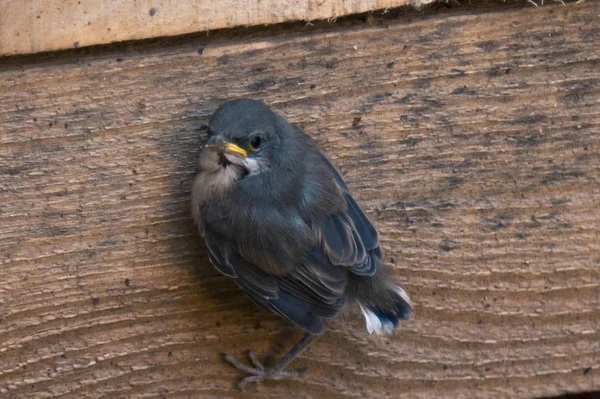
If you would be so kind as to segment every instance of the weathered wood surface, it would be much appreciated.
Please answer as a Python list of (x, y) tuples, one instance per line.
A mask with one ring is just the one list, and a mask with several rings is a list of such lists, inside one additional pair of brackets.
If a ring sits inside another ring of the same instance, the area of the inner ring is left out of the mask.
[(522, 9), (505, 5), (460, 8), (426, 15), (414, 12), (389, 21), (232, 32), (159, 43), (5, 60), (0, 73), (0, 395), (5, 398), (154, 397), (250, 398), (234, 388), (241, 374), (220, 360), (223, 351), (242, 356), (245, 349), (280, 354), (300, 334), (274, 317), (261, 312), (227, 279), (211, 268), (188, 214), (190, 186), (203, 133), (196, 131), (218, 105), (230, 97), (247, 96), (263, 99), (320, 141), (380, 231), (386, 258), (414, 300), (416, 316), (390, 338), (367, 336), (361, 317), (351, 311), (330, 325), (330, 330), (293, 364), (310, 369), (303, 380), (262, 384), (253, 389), (265, 398), (528, 398), (599, 389), (600, 315), (600, 45), (599, 2)]
[(422, 6), (434, 0), (303, 0), (286, 1), (276, 0), (112, 0), (108, 1), (88, 0), (73, 1), (55, 0), (34, 1), (28, 0), (0, 0), (0, 55), (23, 54), (116, 42), (120, 41), (179, 35), (188, 33), (240, 26), (250, 26), (295, 21), (311, 21), (321, 19), (333, 19), (346, 15), (406, 5)]

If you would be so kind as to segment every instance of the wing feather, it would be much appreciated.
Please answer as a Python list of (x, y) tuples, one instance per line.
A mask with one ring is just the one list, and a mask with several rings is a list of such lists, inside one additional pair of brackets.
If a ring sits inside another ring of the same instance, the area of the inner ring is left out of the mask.
[[(321, 152), (321, 157), (331, 172), (346, 201), (347, 209), (345, 213), (331, 215), (329, 219), (324, 222), (323, 234), (324, 247), (333, 264), (348, 266), (353, 274), (371, 276), (376, 272), (377, 265), (381, 260), (381, 253), (378, 241), (378, 233), (364, 212), (351, 195), (339, 173), (326, 156)], [(343, 222), (343, 228), (339, 227)]]

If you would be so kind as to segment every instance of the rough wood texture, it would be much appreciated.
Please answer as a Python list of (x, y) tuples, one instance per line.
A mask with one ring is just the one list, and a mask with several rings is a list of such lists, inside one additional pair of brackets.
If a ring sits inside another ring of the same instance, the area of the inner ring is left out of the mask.
[(5, 398), (153, 397), (250, 398), (234, 388), (241, 374), (220, 360), (223, 350), (240, 356), (251, 347), (262, 357), (283, 351), (300, 334), (274, 317), (261, 312), (228, 280), (211, 267), (189, 217), (189, 190), (207, 117), (224, 100), (242, 95), (263, 99), (319, 140), (379, 229), (387, 260), (414, 300), (416, 317), (403, 325), (395, 337), (368, 337), (362, 319), (351, 310), (293, 364), (310, 369), (303, 380), (262, 384), (255, 389), (264, 398), (528, 398), (599, 389), (600, 315), (600, 45), (599, 2), (522, 8), (507, 5), (462, 7), (428, 15), (414, 12), (392, 20), (226, 32), (159, 43), (5, 60), (0, 75), (0, 394)]
[(410, 4), (418, 7), (434, 0), (298, 0), (292, 1), (270, 0), (114, 0), (107, 1), (89, 0), (46, 0), (42, 1), (20, 0), (0, 0), (0, 55), (23, 54), (116, 42), (120, 41), (168, 36), (240, 26), (250, 26), (295, 21), (310, 21), (320, 19), (334, 19), (341, 16)]

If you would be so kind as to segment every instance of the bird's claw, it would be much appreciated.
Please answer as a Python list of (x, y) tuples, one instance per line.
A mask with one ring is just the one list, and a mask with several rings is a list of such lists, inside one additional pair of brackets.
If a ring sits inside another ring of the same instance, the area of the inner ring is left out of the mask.
[(295, 370), (286, 370), (275, 367), (271, 368), (264, 367), (260, 361), (256, 357), (252, 351), (247, 351), (247, 355), (254, 367), (251, 367), (241, 362), (231, 355), (229, 354), (224, 354), (224, 359), (233, 366), (240, 370), (250, 374), (242, 379), (238, 384), (238, 388), (243, 391), (247, 383), (268, 380), (292, 379), (297, 378), (303, 374), (307, 368), (303, 368)]

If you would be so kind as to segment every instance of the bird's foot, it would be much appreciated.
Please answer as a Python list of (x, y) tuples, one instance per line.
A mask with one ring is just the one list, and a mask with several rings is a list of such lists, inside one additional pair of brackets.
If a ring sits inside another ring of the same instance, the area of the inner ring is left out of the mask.
[(247, 351), (247, 355), (254, 367), (251, 367), (241, 362), (231, 355), (229, 354), (224, 354), (224, 359), (234, 367), (249, 374), (238, 383), (238, 387), (240, 390), (244, 390), (245, 385), (250, 382), (256, 382), (266, 380), (294, 379), (302, 375), (307, 370), (305, 368), (294, 370), (285, 370), (277, 367), (277, 366), (270, 368), (264, 367), (260, 361), (256, 357), (252, 351)]

